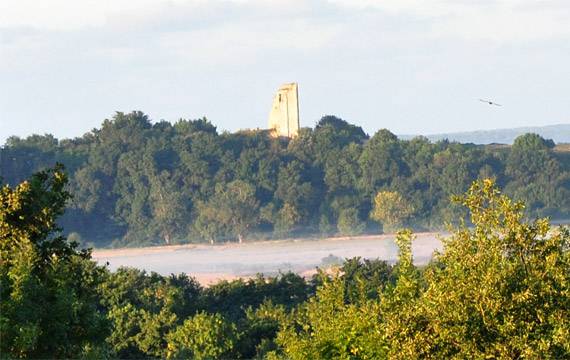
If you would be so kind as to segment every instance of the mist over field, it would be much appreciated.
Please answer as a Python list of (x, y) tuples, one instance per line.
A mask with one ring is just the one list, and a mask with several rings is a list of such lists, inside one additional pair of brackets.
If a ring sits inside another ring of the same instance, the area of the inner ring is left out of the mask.
[[(332, 265), (341, 265), (344, 259), (358, 257), (383, 260), (393, 263), (397, 260), (398, 249), (394, 241), (395, 235), (366, 236), (320, 239), (279, 240), (238, 244), (222, 244), (213, 246), (203, 245), (184, 245), (178, 246), (94, 251), (93, 258), (101, 264), (108, 262), (112, 271), (121, 266), (128, 266), (155, 272), (165, 275), (187, 273), (202, 283), (209, 284), (218, 279), (231, 279), (239, 277), (251, 277), (259, 273), (270, 276), (290, 271), (303, 275), (312, 275), (316, 267), (326, 268)], [(425, 265), (431, 258), (433, 251), (442, 247), (436, 234), (419, 234), (413, 244), (414, 264)]]

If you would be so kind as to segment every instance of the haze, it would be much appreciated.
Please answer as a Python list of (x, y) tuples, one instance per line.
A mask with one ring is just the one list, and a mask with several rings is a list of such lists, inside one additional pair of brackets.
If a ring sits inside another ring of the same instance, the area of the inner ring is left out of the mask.
[[(78, 136), (97, 126), (116, 111), (143, 110), (154, 120), (207, 117), (222, 130), (265, 127), (273, 93), (282, 82), (297, 81), (300, 85), (301, 126), (312, 126), (323, 114), (334, 114), (362, 126), (370, 133), (385, 127), (396, 133), (421, 134), (523, 126), (535, 126), (570, 122), (570, 69), (570, 4), (565, 0), (539, 1), (507, 0), (488, 1), (352, 0), (247, 1), (147, 0), (88, 1), (54, 0), (42, 2), (27, 0), (0, 0), (0, 145), (11, 135), (25, 136), (35, 133), (51, 133), (61, 138)], [(491, 99), (505, 105), (499, 109), (476, 101), (479, 97)]]
[[(370, 235), (354, 237), (344, 237), (313, 240), (304, 239), (256, 242), (241, 244), (229, 243), (217, 246), (201, 245), (190, 245), (112, 250), (95, 250), (92, 257), (101, 264), (109, 264), (110, 270), (115, 270), (123, 265), (156, 272), (167, 276), (172, 273), (185, 273), (190, 274), (203, 284), (209, 284), (221, 279), (230, 279), (238, 277), (251, 277), (259, 273), (272, 276), (288, 271), (292, 271), (307, 276), (312, 275), (317, 267), (327, 268), (327, 260), (338, 261), (358, 257), (372, 259), (376, 258), (393, 263), (397, 260), (397, 247), (393, 235)], [(415, 265), (426, 265), (431, 258), (434, 250), (442, 250), (441, 242), (434, 233), (417, 234), (412, 247)]]

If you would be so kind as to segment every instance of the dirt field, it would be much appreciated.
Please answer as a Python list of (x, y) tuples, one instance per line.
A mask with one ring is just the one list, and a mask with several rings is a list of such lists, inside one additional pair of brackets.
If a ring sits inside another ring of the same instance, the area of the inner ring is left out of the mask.
[[(323, 266), (323, 259), (331, 255), (338, 258), (349, 258), (357, 256), (365, 258), (378, 258), (389, 261), (395, 261), (397, 256), (397, 248), (394, 242), (394, 235), (369, 236), (331, 238), (316, 240), (287, 240), (256, 242), (240, 244), (204, 245), (187, 245), (108, 250), (95, 250), (92, 257), (101, 264), (108, 262), (111, 270), (124, 266), (134, 267), (167, 275), (171, 273), (186, 273), (195, 277), (203, 286), (222, 280), (231, 280), (239, 277), (247, 278), (259, 273), (274, 275), (280, 272), (292, 271), (304, 275), (311, 275), (317, 266)], [(440, 248), (441, 244), (435, 233), (419, 233), (413, 244), (414, 259), (417, 264), (424, 264), (428, 262), (434, 249)]]

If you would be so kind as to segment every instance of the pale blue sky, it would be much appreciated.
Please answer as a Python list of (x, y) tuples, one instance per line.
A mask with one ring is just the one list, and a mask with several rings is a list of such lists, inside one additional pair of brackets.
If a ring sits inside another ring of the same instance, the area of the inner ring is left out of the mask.
[[(301, 126), (312, 126), (324, 114), (333, 114), (364, 127), (370, 134), (383, 127), (396, 133), (421, 134), (510, 127), (570, 123), (570, 0), (329, 0), (250, 1), (182, 0), (48, 0), (0, 0), (0, 145), (10, 135), (26, 136), (33, 133), (52, 133), (60, 138), (79, 136), (119, 111), (143, 110), (154, 120), (207, 117), (221, 130), (265, 127), (273, 94), (281, 83), (297, 81), (300, 88)], [(504, 106), (492, 108), (476, 99), (489, 97)]]

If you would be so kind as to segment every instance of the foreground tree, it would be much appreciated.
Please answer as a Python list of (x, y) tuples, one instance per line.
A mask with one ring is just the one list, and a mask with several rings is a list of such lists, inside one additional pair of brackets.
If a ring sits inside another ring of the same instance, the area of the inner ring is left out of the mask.
[(233, 324), (228, 322), (219, 314), (212, 315), (201, 312), (188, 319), (167, 336), (168, 343), (167, 348), (167, 358), (172, 359), (188, 359), (190, 358), (199, 360), (208, 359), (216, 359), (232, 357), (231, 352), (237, 341), (237, 330)]
[(61, 165), (54, 169), (38, 173), (30, 179), (13, 188), (5, 185), (0, 191), (0, 331), (1, 335), (0, 350), (2, 357), (17, 358), (69, 358), (90, 353), (95, 356), (101, 356), (99, 344), (103, 343), (106, 333), (105, 318), (98, 308), (96, 289), (101, 280), (101, 271), (90, 260), (90, 252), (76, 250), (77, 244), (67, 242), (65, 238), (58, 235), (60, 230), (56, 224), (56, 218), (62, 214), (66, 203), (70, 196), (65, 190), (67, 178)]
[(422, 357), (445, 358), (567, 358), (570, 354), (570, 258), (569, 254), (570, 234), (566, 228), (552, 229), (546, 218), (529, 223), (523, 221), (523, 204), (514, 202), (500, 193), (491, 180), (474, 183), (466, 196), (457, 199), (470, 210), (473, 228), (465, 226), (458, 228), (449, 239), (444, 240), (444, 251), (435, 256), (433, 264), (426, 269), (422, 281), (424, 285), (420, 287), (409, 271), (405, 272), (406, 286), (397, 298), (410, 299), (387, 318), (386, 335), (389, 339), (392, 357), (409, 359)]
[(335, 277), (332, 281), (327, 280), (318, 290), (316, 296), (308, 300), (283, 320), (281, 329), (277, 336), (277, 341), (286, 359), (377, 359), (385, 357), (386, 348), (385, 344), (379, 336), (381, 328), (379, 303), (375, 300), (368, 300), (362, 291), (360, 301), (353, 303), (348, 303), (344, 300), (347, 296), (345, 286), (339, 277)]
[(317, 296), (302, 305), (283, 321), (277, 339), (282, 354), (293, 359), (318, 358), (343, 359), (370, 358), (410, 359), (427, 358), (443, 359), (452, 358), (486, 359), (490, 358), (513, 359), (561, 359), (570, 357), (570, 232), (565, 228), (551, 228), (546, 218), (529, 223), (523, 220), (523, 204), (513, 201), (499, 192), (493, 181), (487, 179), (473, 184), (465, 196), (455, 199), (471, 211), (471, 226), (461, 225), (444, 243), (444, 248), (422, 272), (413, 265), (411, 231), (398, 233), (399, 261), (393, 270), (397, 277), (395, 283), (383, 281), (385, 288), (376, 299), (371, 299), (362, 277), (348, 296), (340, 278), (324, 283), (317, 292)]
[(500, 193), (491, 180), (485, 180), (474, 184), (466, 195), (458, 200), (470, 210), (473, 228), (461, 227), (444, 243), (444, 252), (436, 255), (434, 265), (427, 269), (424, 279), (426, 287), (413, 308), (414, 313), (405, 313), (404, 317), (412, 317), (419, 326), (403, 341), (399, 354), (413, 354), (417, 356), (486, 358), (567, 358), (570, 354), (570, 258), (568, 250), (570, 239), (568, 228), (551, 229), (547, 219), (540, 219), (531, 223), (523, 221), (523, 204), (513, 201)]

